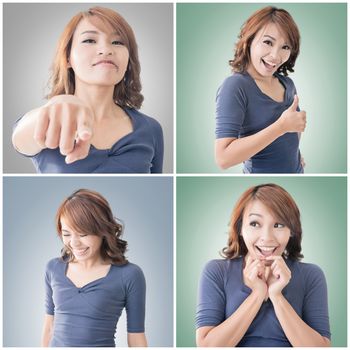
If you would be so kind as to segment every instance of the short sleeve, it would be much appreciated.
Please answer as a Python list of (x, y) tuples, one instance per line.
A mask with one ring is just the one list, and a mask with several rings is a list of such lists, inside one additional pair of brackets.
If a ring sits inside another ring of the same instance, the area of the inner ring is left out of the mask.
[(225, 314), (226, 300), (224, 288), (224, 282), (225, 276), (223, 268), (215, 259), (206, 265), (202, 273), (199, 284), (198, 293), (198, 298), (196, 316), (196, 329), (205, 326), (217, 326), (225, 320)]
[(247, 101), (243, 86), (242, 77), (238, 74), (234, 74), (226, 79), (218, 90), (216, 98), (216, 139), (230, 137), (238, 138), (245, 118)]
[(154, 129), (155, 147), (155, 151), (154, 156), (152, 162), (151, 173), (162, 173), (163, 165), (164, 144), (163, 137), (163, 132), (161, 127), (159, 123), (155, 121)]
[(328, 304), (327, 289), (326, 280), (324, 274), (320, 268), (315, 265), (311, 265), (312, 267), (308, 273), (306, 277), (306, 293), (304, 299), (302, 317), (305, 322), (312, 328), (323, 336), (324, 336), (330, 339), (331, 335), (330, 330), (328, 310)]
[(126, 305), (125, 305), (127, 320), (127, 329), (128, 333), (143, 333), (145, 330), (144, 324), (145, 322), (145, 308), (146, 286), (145, 278), (143, 273), (141, 269), (137, 266), (133, 264), (130, 264), (129, 268), (124, 277), (126, 285)]
[(54, 315), (54, 310), (53, 293), (51, 283), (51, 274), (52, 272), (50, 266), (51, 266), (51, 262), (50, 261), (47, 265), (45, 275), (45, 306), (46, 314), (53, 315)]

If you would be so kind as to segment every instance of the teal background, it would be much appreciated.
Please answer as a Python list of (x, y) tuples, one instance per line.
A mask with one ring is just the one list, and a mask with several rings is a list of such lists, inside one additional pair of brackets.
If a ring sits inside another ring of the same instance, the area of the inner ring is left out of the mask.
[[(306, 163), (305, 173), (346, 173), (347, 148), (346, 144), (347, 116), (347, 4), (343, 3), (328, 4), (274, 3), (244, 4), (240, 3), (222, 4), (177, 4), (177, 161), (177, 173), (223, 173), (215, 163), (214, 156), (215, 126), (215, 101), (216, 91), (226, 77), (231, 74), (228, 60), (233, 58), (233, 49), (242, 24), (255, 11), (268, 5), (284, 8), (292, 15), (298, 26), (301, 34), (301, 50), (295, 66), (295, 72), (289, 75), (295, 83), (300, 101), (300, 108), (307, 112), (307, 127), (302, 136), (300, 148)], [(237, 173), (242, 173), (242, 165), (238, 165), (224, 172)]]
[(347, 347), (347, 181), (345, 177), (269, 177), (268, 179), (260, 177), (177, 177), (177, 192), (177, 267), (176, 271), (177, 277), (177, 346), (182, 347), (195, 346), (195, 315), (198, 280), (205, 263), (212, 259), (220, 258), (219, 251), (226, 245), (227, 237), (227, 226), (234, 205), (242, 193), (251, 186), (269, 182), (275, 183), (285, 188), (292, 196), (300, 209), (303, 229), (302, 252), (305, 258), (301, 261), (318, 264), (326, 275), (328, 290), (329, 312), (332, 337), (332, 346), (341, 347)]

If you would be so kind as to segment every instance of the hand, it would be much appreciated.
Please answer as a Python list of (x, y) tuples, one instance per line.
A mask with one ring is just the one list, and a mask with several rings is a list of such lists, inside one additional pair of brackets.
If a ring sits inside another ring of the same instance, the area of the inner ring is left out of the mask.
[(265, 258), (268, 261), (273, 261), (271, 268), (271, 272), (268, 278), (267, 282), (268, 290), (268, 294), (271, 299), (276, 296), (280, 295), (285, 286), (288, 284), (291, 278), (291, 272), (284, 260), (281, 256), (270, 256)]
[(247, 256), (246, 264), (243, 270), (243, 275), (244, 283), (253, 291), (257, 292), (265, 297), (267, 294), (267, 286), (265, 278), (265, 266), (264, 262), (263, 262), (258, 259), (254, 259), (249, 256)]
[(294, 99), (292, 105), (287, 109), (284, 111), (280, 117), (277, 122), (279, 123), (283, 134), (289, 132), (302, 132), (305, 130), (306, 124), (306, 113), (307, 112), (303, 111), (298, 112), (297, 109), (299, 101), (297, 94), (296, 96), (295, 94)]
[(34, 135), (34, 139), (40, 147), (54, 149), (59, 147), (61, 154), (66, 156), (65, 160), (67, 164), (71, 163), (80, 159), (84, 159), (88, 155), (93, 131), (93, 124), (94, 118), (92, 110), (82, 101), (74, 95), (57, 95), (49, 100), (48, 103), (41, 107), (35, 127)]
[(300, 160), (302, 168), (304, 169), (306, 165), (305, 161), (303, 156), (301, 156), (301, 162)]

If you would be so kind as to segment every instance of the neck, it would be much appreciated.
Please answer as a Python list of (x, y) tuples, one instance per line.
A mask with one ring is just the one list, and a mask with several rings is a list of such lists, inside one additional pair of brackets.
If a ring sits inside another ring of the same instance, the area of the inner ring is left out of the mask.
[(82, 87), (77, 81), (77, 85), (75, 91), (75, 95), (83, 101), (90, 107), (94, 114), (95, 121), (100, 121), (108, 118), (112, 116), (118, 107), (113, 99), (114, 86), (86, 86)]
[(252, 64), (250, 64), (247, 69), (247, 71), (252, 78), (256, 81), (264, 83), (268, 85), (272, 84), (274, 78), (273, 74), (272, 76), (263, 76), (254, 68)]
[(92, 258), (80, 261), (79, 260), (75, 260), (74, 263), (80, 266), (82, 269), (87, 270), (103, 264), (104, 262), (101, 256), (96, 256), (98, 257), (92, 257)]

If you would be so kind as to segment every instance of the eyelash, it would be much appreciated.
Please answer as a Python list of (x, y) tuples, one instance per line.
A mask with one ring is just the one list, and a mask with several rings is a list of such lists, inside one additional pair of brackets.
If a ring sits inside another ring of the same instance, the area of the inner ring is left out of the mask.
[[(96, 40), (92, 39), (86, 39), (82, 41), (82, 43), (91, 44), (95, 44), (96, 42)], [(124, 46), (124, 43), (118, 40), (114, 40), (112, 43), (113, 45)]]
[[(255, 228), (255, 227), (260, 226), (259, 222), (255, 221), (251, 221), (249, 225)], [(274, 228), (284, 228), (285, 226), (284, 224), (280, 223), (275, 223), (274, 226)]]
[[(272, 46), (273, 42), (272, 44), (272, 41), (268, 40), (264, 40), (266, 41), (262, 41), (267, 45)], [(288, 45), (284, 45), (282, 48), (286, 50), (290, 50), (290, 47)]]
[[(64, 234), (61, 236), (65, 237), (69, 237), (72, 235), (68, 234)], [(82, 238), (87, 236), (87, 234), (86, 234), (85, 234), (78, 235)]]

